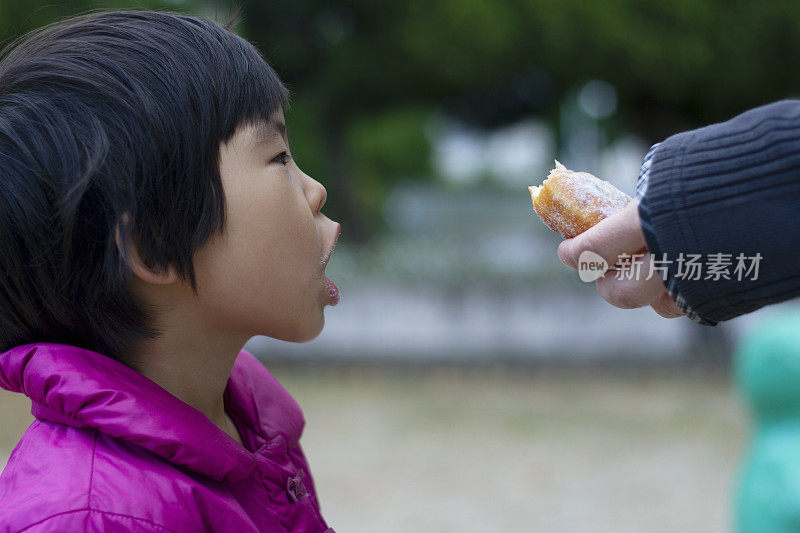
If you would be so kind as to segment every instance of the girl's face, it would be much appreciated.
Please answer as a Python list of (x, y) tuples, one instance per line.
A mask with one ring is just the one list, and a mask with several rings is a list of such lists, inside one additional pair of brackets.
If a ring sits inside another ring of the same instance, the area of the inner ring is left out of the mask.
[(220, 171), (226, 205), (225, 233), (217, 237), (196, 253), (199, 307), (205, 315), (203, 322), (227, 332), (238, 332), (247, 336), (264, 335), (283, 340), (301, 342), (312, 340), (321, 332), (324, 324), (323, 307), (338, 304), (339, 290), (324, 274), (326, 264), (340, 233), (340, 225), (320, 213), (328, 195), (324, 187), (302, 171), (291, 157), (282, 110), (272, 116), (271, 124), (260, 127), (240, 128), (231, 139), (220, 146)]

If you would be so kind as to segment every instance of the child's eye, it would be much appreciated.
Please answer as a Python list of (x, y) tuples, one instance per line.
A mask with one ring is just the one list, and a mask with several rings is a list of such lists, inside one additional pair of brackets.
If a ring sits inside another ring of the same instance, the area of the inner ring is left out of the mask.
[(277, 162), (284, 165), (287, 165), (290, 159), (291, 160), (292, 158), (293, 157), (286, 152), (279, 153), (272, 161)]

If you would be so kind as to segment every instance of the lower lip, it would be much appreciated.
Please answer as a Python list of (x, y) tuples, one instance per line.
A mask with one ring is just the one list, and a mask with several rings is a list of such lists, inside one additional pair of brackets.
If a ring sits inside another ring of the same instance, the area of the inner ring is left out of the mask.
[(334, 306), (338, 304), (341, 298), (339, 289), (338, 288), (333, 281), (326, 277), (324, 277), (323, 281), (326, 289), (329, 302), (330, 306)]

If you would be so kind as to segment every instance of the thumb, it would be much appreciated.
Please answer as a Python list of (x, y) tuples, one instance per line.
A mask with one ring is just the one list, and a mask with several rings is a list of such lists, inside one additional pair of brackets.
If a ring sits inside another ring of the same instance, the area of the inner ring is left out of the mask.
[(559, 244), (557, 252), (560, 260), (570, 268), (577, 269), (579, 256), (585, 251), (592, 251), (600, 256), (611, 266), (617, 264), (619, 256), (624, 253), (631, 254), (639, 252), (647, 247), (641, 227), (636, 200), (631, 200), (623, 209), (602, 220), (593, 227), (573, 238), (564, 240)]

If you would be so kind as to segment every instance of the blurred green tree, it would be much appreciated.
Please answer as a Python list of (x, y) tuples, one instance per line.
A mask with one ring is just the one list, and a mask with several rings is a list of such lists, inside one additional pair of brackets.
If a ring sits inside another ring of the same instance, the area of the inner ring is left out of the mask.
[(93, 9), (167, 9), (204, 15), (225, 23), (236, 8), (244, 15), (236, 30), (259, 47), (293, 91), (292, 108), (287, 112), (293, 151), (305, 171), (321, 180), (330, 190), (328, 213), (346, 223), (349, 237), (364, 241), (382, 228), (381, 206), (390, 187), (401, 180), (430, 179), (430, 147), (424, 128), (430, 114), (437, 109), (480, 127), (498, 126), (535, 113), (556, 125), (561, 97), (592, 78), (602, 79), (617, 87), (620, 108), (613, 120), (615, 128), (636, 132), (652, 143), (681, 130), (728, 118), (748, 108), (800, 93), (800, 4), (794, 0), (671, 0), (503, 0), (413, 0), (377, 2), (368, 0), (140, 0), (135, 3), (119, 0), (99, 4), (76, 0), (53, 4), (42, 1), (0, 0), (0, 31), (5, 42), (23, 32), (61, 17)]
[(304, 130), (295, 147), (307, 171), (333, 188), (334, 212), (362, 239), (379, 227), (379, 207), (389, 186), (396, 181), (430, 174), (423, 130), (427, 115), (436, 107), (476, 125), (495, 126), (534, 112), (555, 120), (561, 95), (590, 79), (601, 78), (617, 87), (620, 103), (616, 121), (653, 142), (678, 131), (727, 118), (753, 106), (797, 94), (800, 88), (800, 2), (779, 0), (766, 3), (746, 0), (505, 0), (408, 0), (403, 2), (288, 0), (241, 0), (244, 16), (241, 32), (260, 46), (295, 92), (294, 129)]

